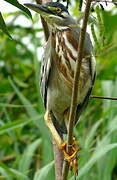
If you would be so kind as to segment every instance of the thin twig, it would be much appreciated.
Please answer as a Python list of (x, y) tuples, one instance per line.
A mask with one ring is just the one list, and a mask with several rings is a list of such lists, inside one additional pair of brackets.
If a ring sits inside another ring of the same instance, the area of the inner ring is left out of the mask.
[(55, 165), (55, 174), (56, 180), (61, 180), (62, 179), (62, 175), (63, 161), (64, 159), (63, 152), (59, 149), (54, 140), (53, 141), (53, 149), (54, 153)]
[(16, 158), (16, 154), (12, 154), (7, 156), (6, 156), (0, 159), (0, 162), (4, 162), (9, 161), (15, 158)]
[(90, 96), (90, 98), (98, 99), (109, 100), (117, 100), (117, 98), (113, 97), (109, 97), (99, 96), (92, 96), (94, 95)]
[(92, 2), (96, 2), (105, 3), (117, 3), (117, 2), (106, 0), (92, 0)]
[[(69, 155), (71, 151), (71, 147), (70, 145), (72, 144), (73, 132), (74, 122), (76, 113), (77, 103), (78, 91), (79, 81), (81, 65), (82, 61), (83, 51), (84, 44), (86, 32), (86, 29), (89, 15), (91, 3), (92, 0), (87, 0), (86, 5), (86, 6), (84, 14), (83, 23), (81, 30), (79, 39), (78, 52), (78, 58), (76, 64), (75, 74), (74, 78), (72, 94), (71, 103), (69, 119), (68, 137), (68, 151)], [(66, 161), (63, 171), (63, 180), (67, 180), (67, 178), (69, 170), (68, 162)]]

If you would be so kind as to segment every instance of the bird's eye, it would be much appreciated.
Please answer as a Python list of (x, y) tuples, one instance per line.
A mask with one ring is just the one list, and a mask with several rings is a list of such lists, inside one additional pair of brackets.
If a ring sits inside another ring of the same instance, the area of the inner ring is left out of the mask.
[(56, 12), (59, 13), (61, 13), (62, 9), (61, 11), (61, 8), (56, 8)]

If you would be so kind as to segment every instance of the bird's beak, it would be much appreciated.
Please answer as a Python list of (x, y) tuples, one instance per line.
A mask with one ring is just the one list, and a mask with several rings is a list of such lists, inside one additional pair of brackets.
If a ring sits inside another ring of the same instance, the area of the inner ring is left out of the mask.
[(23, 5), (34, 11), (38, 13), (43, 16), (45, 16), (43, 15), (47, 16), (51, 14), (53, 14), (51, 10), (47, 7), (43, 5), (37, 4), (33, 4), (27, 3)]

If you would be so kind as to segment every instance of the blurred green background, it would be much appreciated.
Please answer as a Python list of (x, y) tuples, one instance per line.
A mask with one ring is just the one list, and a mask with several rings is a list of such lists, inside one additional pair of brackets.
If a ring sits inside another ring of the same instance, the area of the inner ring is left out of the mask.
[[(42, 51), (44, 44), (44, 36), (39, 16), (37, 14), (33, 14), (33, 20), (32, 22), (30, 12), (15, 0), (13, 1), (5, 0), (13, 5), (18, 7), (17, 11), (0, 14), (0, 179), (11, 180), (55, 180), (54, 169), (54, 165), (51, 138), (50, 134), (44, 123), (43, 118), (44, 110), (40, 94), (39, 81), (39, 75)], [(81, 147), (81, 150), (79, 160), (79, 176), (78, 180), (117, 180), (117, 102), (104, 100), (90, 99), (89, 105), (81, 116), (79, 123), (74, 129), (74, 133)], [(90, 15), (88, 28), (95, 48), (95, 53), (97, 64), (97, 75), (96, 80), (92, 94), (95, 95), (113, 97), (117, 97), (117, 7), (111, 3), (100, 3), (93, 3), (93, 7)], [(73, 0), (69, 8), (70, 12), (79, 22), (82, 17), (82, 13), (78, 11), (79, 1)], [(72, 171), (68, 174), (70, 180), (74, 179)]]

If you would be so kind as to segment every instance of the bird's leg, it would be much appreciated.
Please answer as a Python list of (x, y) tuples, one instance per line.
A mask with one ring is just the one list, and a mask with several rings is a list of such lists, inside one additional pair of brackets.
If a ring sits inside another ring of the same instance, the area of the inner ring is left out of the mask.
[(48, 127), (49, 128), (56, 143), (59, 148), (61, 148), (61, 145), (63, 142), (55, 127), (52, 121), (52, 119), (49, 111), (46, 111), (45, 115), (44, 116), (45, 122)]
[[(70, 169), (73, 169), (75, 177), (78, 173), (78, 160), (77, 153), (78, 153), (80, 149), (77, 142), (75, 138), (73, 137), (71, 146), (71, 150), (70, 155), (67, 151), (67, 146), (70, 146), (66, 143), (68, 142), (64, 142), (61, 146), (61, 148), (64, 154), (65, 160), (67, 160), (69, 164)], [(64, 121), (66, 125), (68, 131), (69, 125), (69, 109), (67, 109), (64, 113)]]
[(56, 143), (60, 150), (61, 149), (63, 151), (65, 160), (67, 160), (71, 169), (72, 168), (74, 169), (74, 173), (76, 176), (77, 172), (77, 165), (76, 167), (77, 162), (76, 164), (77, 158), (77, 153), (79, 150), (79, 148), (75, 139), (76, 138), (73, 138), (71, 148), (71, 154), (68, 154), (67, 151), (67, 142), (63, 142), (63, 141), (57, 131), (52, 121), (52, 119), (49, 111), (46, 111), (45, 115), (44, 116), (45, 122), (48, 127), (49, 128)]

